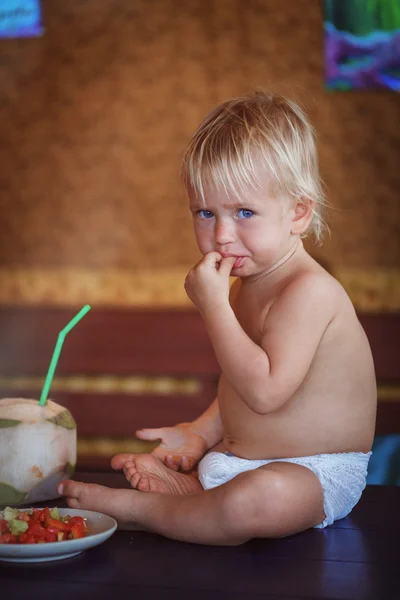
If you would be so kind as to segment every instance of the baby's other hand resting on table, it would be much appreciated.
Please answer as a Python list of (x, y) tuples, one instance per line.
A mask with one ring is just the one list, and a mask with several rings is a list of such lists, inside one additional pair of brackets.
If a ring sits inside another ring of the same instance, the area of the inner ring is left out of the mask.
[[(161, 443), (150, 453), (161, 461), (169, 468), (175, 471), (189, 472), (195, 467), (208, 450), (207, 444), (204, 438), (193, 430), (191, 423), (182, 423), (172, 427), (167, 427), (152, 429), (144, 429), (136, 431), (136, 435), (139, 439), (152, 441), (161, 440)], [(118, 454), (112, 460), (112, 467), (117, 470), (122, 469), (125, 463), (132, 458), (132, 454)]]

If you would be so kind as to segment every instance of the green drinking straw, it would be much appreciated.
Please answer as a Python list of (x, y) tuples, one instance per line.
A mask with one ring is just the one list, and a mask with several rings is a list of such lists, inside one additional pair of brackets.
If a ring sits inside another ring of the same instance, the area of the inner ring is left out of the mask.
[(44, 406), (47, 400), (47, 396), (51, 385), (55, 370), (66, 334), (76, 325), (91, 308), (89, 305), (85, 305), (79, 312), (59, 333), (53, 354), (40, 398), (39, 405)]

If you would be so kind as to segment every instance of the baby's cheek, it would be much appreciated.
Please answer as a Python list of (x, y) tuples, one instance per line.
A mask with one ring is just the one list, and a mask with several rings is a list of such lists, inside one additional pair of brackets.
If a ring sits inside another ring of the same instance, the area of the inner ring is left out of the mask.
[(209, 252), (215, 250), (215, 243), (213, 238), (214, 237), (209, 235), (203, 234), (198, 234), (196, 231), (196, 238), (198, 247), (203, 256)]

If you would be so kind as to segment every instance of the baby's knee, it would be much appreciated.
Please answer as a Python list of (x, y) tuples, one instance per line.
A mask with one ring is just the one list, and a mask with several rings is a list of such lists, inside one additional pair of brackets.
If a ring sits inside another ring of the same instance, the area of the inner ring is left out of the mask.
[(287, 479), (282, 473), (272, 471), (265, 473), (261, 468), (253, 471), (241, 474), (231, 480), (228, 492), (224, 500), (224, 513), (226, 521), (240, 534), (248, 539), (262, 535), (266, 532), (272, 537), (280, 537), (285, 534), (282, 528), (282, 521), (285, 521), (285, 514), (287, 509), (288, 491)]
[(268, 469), (263, 467), (242, 473), (235, 477), (232, 481), (234, 490), (234, 494), (238, 503), (248, 502), (260, 497), (277, 498), (284, 496), (287, 488), (287, 476), (278, 470)]

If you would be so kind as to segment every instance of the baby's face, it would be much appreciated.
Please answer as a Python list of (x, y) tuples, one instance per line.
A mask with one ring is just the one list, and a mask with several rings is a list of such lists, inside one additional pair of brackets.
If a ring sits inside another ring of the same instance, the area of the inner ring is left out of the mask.
[(200, 199), (191, 199), (190, 204), (198, 246), (203, 255), (211, 251), (217, 251), (224, 257), (235, 256), (236, 261), (231, 274), (236, 277), (245, 277), (259, 275), (268, 270), (288, 252), (294, 240), (291, 232), (292, 212), (288, 201), (272, 198), (267, 185), (263, 185), (255, 189), (249, 186), (240, 197), (227, 195), (225, 191), (212, 188), (205, 189), (205, 203)]

